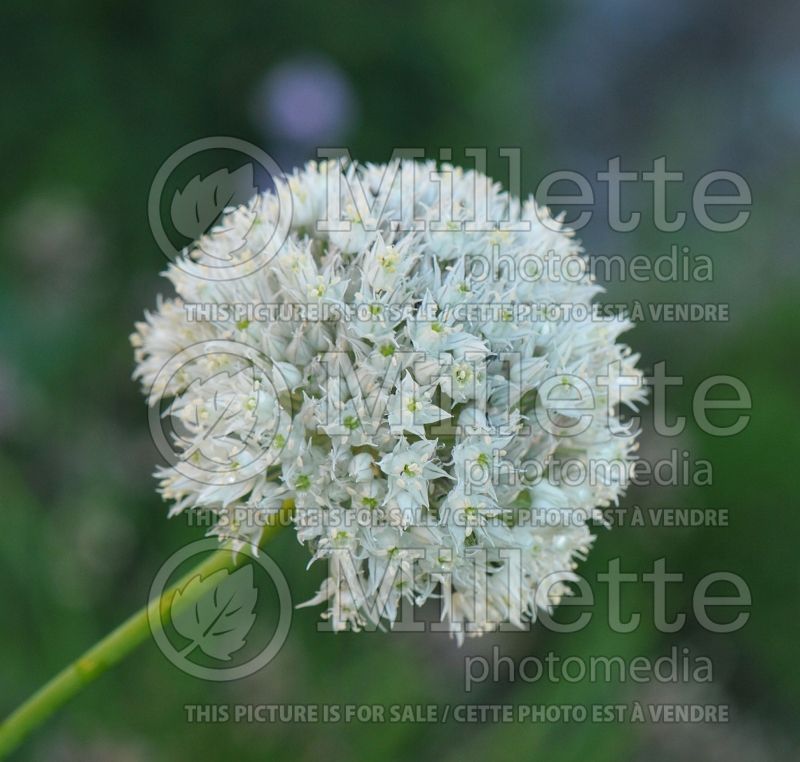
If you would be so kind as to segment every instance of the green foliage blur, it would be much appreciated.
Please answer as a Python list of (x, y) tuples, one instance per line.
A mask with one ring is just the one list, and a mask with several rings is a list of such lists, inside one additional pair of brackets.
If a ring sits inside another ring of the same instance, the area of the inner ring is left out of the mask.
[[(691, 219), (682, 231), (666, 234), (653, 228), (649, 187), (634, 183), (624, 203), (645, 221), (633, 234), (609, 231), (602, 207), (580, 235), (590, 255), (664, 255), (674, 243), (713, 258), (715, 279), (708, 283), (608, 283), (607, 302), (699, 301), (730, 304), (730, 321), (714, 323), (643, 322), (627, 336), (647, 368), (662, 359), (686, 384), (669, 392), (669, 416), (688, 416), (686, 432), (673, 440), (657, 436), (646, 418), (641, 455), (657, 459), (677, 447), (682, 462), (711, 461), (712, 485), (631, 488), (622, 506), (725, 508), (728, 527), (599, 527), (595, 549), (580, 571), (590, 581), (618, 556), (625, 571), (642, 575), (661, 557), (686, 580), (669, 588), (668, 609), (688, 613), (687, 627), (670, 636), (652, 626), (652, 587), (643, 583), (624, 586), (624, 611), (642, 613), (642, 625), (632, 634), (614, 634), (604, 616), (607, 588), (598, 584), (592, 623), (579, 634), (560, 635), (541, 628), (468, 641), (460, 648), (442, 633), (317, 633), (318, 607), (298, 609), (286, 647), (268, 667), (246, 680), (217, 685), (185, 676), (151, 642), (73, 701), (17, 753), (20, 760), (216, 760), (541, 758), (546, 760), (791, 759), (798, 752), (800, 692), (797, 539), (800, 529), (794, 456), (799, 452), (797, 319), (798, 267), (794, 191), (800, 178), (800, 55), (794, 35), (800, 12), (787, 0), (764, 7), (743, 2), (607, 3), (508, 2), (362, 3), (334, 3), (4, 3), (0, 18), (4, 64), (1, 69), (0, 296), (0, 715), (5, 715), (41, 683), (143, 603), (155, 572), (168, 555), (204, 530), (167, 517), (151, 474), (159, 456), (149, 437), (145, 403), (134, 381), (128, 334), (168, 284), (157, 276), (166, 263), (149, 230), (146, 207), (150, 184), (161, 163), (180, 145), (210, 135), (234, 135), (260, 145), (289, 167), (312, 157), (317, 145), (345, 145), (358, 160), (385, 162), (395, 147), (422, 146), (431, 157), (452, 146), (454, 163), (472, 164), (464, 149), (487, 146), (490, 172), (504, 180), (500, 146), (521, 147), (525, 194), (553, 169), (601, 172), (610, 157), (621, 156), (623, 169), (647, 170), (660, 155), (688, 179), (671, 193), (672, 210), (689, 209), (694, 181), (720, 167), (742, 173), (753, 190), (752, 216), (744, 228), (728, 235), (705, 231)], [(590, 723), (188, 723), (186, 705), (211, 703), (322, 704), (592, 704), (636, 701), (728, 703), (732, 716), (728, 724)], [(465, 690), (465, 659), (497, 648), (517, 662), (528, 655), (653, 657), (686, 647), (713, 660), (714, 683), (526, 682), (502, 677)], [(752, 421), (741, 435), (723, 439), (701, 433), (691, 415), (692, 394), (702, 378), (728, 373), (744, 380), (753, 399)], [(704, 575), (722, 569), (742, 576), (754, 600), (748, 624), (735, 634), (716, 635), (701, 628), (692, 614), (692, 590)], [(320, 121), (318, 134), (295, 137), (263, 93), (287, 65), (311, 61), (309, 119)], [(295, 603), (313, 596), (322, 576), (289, 531), (276, 537), (271, 551), (290, 579)], [(328, 111), (314, 112), (314, 73), (324, 69), (338, 84)]]

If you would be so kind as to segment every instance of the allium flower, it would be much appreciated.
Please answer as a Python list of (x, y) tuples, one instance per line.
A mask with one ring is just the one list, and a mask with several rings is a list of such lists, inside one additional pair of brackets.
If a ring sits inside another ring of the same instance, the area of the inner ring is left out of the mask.
[[(161, 301), (133, 336), (139, 377), (153, 405), (171, 399), (163, 415), (174, 420), (174, 462), (158, 470), (161, 494), (173, 503), (172, 512), (209, 508), (220, 519), (215, 534), (256, 542), (264, 519), (292, 500), (296, 533), (317, 561), (327, 562), (328, 577), (310, 604), (325, 603), (334, 630), (396, 621), (404, 600), (413, 606), (439, 597), (442, 616), (457, 637), (489, 631), (506, 621), (522, 627), (541, 608), (556, 605), (594, 539), (587, 523), (621, 496), (632, 461), (636, 432), (620, 428), (619, 405), (644, 399), (635, 355), (616, 340), (631, 325), (624, 319), (591, 319), (591, 301), (601, 288), (593, 282), (573, 233), (532, 201), (512, 198), (483, 174), (427, 163), (400, 162), (384, 166), (311, 163), (245, 207), (228, 210), (223, 221), (166, 271), (178, 295)], [(276, 241), (280, 206), (290, 198), (295, 213), (287, 233)], [(544, 318), (541, 307), (575, 305), (584, 311)], [(241, 264), (237, 279), (218, 278), (220, 260)], [(584, 470), (584, 479), (567, 478), (567, 466)], [(219, 308), (196, 310), (190, 321), (188, 305)], [(253, 252), (268, 252), (265, 265)], [(526, 478), (530, 466), (541, 478)]]

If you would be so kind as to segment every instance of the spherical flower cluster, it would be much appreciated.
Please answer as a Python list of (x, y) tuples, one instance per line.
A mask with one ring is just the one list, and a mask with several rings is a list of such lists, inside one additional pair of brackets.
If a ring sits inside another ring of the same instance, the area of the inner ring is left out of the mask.
[[(334, 630), (392, 623), (409, 607), (437, 598), (442, 619), (458, 637), (489, 631), (506, 622), (521, 626), (558, 602), (594, 539), (588, 523), (621, 495), (632, 463), (636, 432), (619, 421), (621, 403), (633, 406), (644, 397), (635, 355), (616, 340), (631, 325), (624, 319), (541, 318), (534, 306), (588, 305), (599, 291), (571, 231), (531, 199), (522, 203), (480, 172), (403, 160), (385, 165), (309, 164), (245, 206), (228, 210), (220, 223), (166, 270), (178, 296), (161, 300), (133, 336), (139, 377), (160, 419), (172, 421), (170, 465), (159, 469), (161, 495), (173, 502), (172, 512), (209, 508), (217, 518), (216, 535), (256, 543), (265, 519), (291, 500), (297, 537), (328, 570), (314, 603), (325, 603)], [(585, 478), (571, 480), (564, 470), (578, 466)], [(532, 463), (542, 479), (525, 478)]]

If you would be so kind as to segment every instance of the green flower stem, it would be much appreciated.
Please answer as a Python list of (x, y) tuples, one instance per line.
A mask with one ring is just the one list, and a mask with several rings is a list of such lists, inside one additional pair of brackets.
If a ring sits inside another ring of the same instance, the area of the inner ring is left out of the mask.
[[(198, 575), (204, 578), (220, 569), (232, 569), (235, 565), (234, 555), (229, 547), (223, 547), (192, 570), (155, 600), (146, 605), (55, 676), (12, 713), (0, 726), (0, 759), (4, 759), (13, 750), (35, 729), (73, 696), (122, 659), (148, 638), (151, 632), (149, 621), (162, 622), (162, 614), (177, 590), (183, 589), (192, 578)], [(283, 524), (280, 520), (265, 529), (261, 538), (260, 545)], [(278, 517), (284, 518), (291, 511), (291, 507), (285, 506)], [(247, 558), (243, 553), (239, 558)]]

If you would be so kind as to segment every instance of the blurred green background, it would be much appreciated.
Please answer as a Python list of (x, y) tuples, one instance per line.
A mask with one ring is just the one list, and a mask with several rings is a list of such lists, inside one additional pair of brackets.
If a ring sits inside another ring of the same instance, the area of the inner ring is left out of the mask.
[[(0, 533), (0, 716), (144, 601), (155, 572), (170, 553), (203, 533), (179, 518), (168, 522), (151, 474), (156, 460), (127, 335), (166, 284), (158, 275), (166, 263), (147, 226), (149, 185), (162, 162), (183, 143), (210, 135), (235, 135), (260, 145), (287, 170), (325, 145), (345, 145), (360, 161), (387, 161), (394, 147), (422, 146), (432, 156), (452, 145), (454, 162), (469, 164), (464, 148), (487, 146), (492, 170), (504, 178), (498, 147), (520, 146), (525, 194), (550, 170), (569, 169), (593, 175), (619, 154), (624, 170), (648, 170), (659, 155), (686, 174), (687, 184), (676, 188), (672, 208), (688, 209), (695, 180), (712, 169), (731, 169), (746, 177), (754, 193), (751, 220), (739, 232), (716, 235), (692, 223), (676, 234), (659, 233), (649, 222), (630, 234), (613, 233), (603, 221), (601, 191), (595, 220), (579, 234), (590, 254), (657, 257), (675, 243), (714, 258), (713, 283), (610, 283), (607, 300), (728, 302), (728, 323), (643, 323), (627, 336), (648, 367), (661, 360), (687, 383), (668, 395), (670, 415), (690, 415), (692, 392), (704, 377), (722, 372), (742, 378), (753, 395), (752, 421), (743, 434), (726, 439), (704, 436), (692, 422), (675, 441), (644, 431), (642, 455), (656, 459), (674, 447), (714, 466), (711, 486), (632, 489), (623, 505), (727, 508), (729, 527), (622, 527), (600, 534), (583, 574), (590, 580), (616, 556), (625, 570), (642, 574), (660, 557), (686, 580), (669, 588), (669, 611), (689, 611), (688, 626), (672, 637), (645, 625), (631, 635), (614, 635), (604, 622), (605, 586), (597, 586), (597, 614), (588, 630), (561, 636), (540, 628), (456, 644), (443, 634), (319, 634), (319, 608), (297, 610), (284, 650), (268, 667), (246, 680), (218, 685), (188, 677), (169, 664), (152, 642), (72, 702), (16, 755), (19, 760), (328, 759), (576, 758), (588, 752), (594, 760), (789, 759), (798, 755), (800, 690), (797, 539), (800, 527), (794, 457), (799, 450), (797, 309), (800, 268), (793, 230), (800, 165), (800, 52), (796, 37), (800, 8), (793, 2), (550, 2), (314, 3), (296, 6), (283, 3), (5, 3), (0, 18), (3, 41), (0, 212), (0, 479), (3, 527)], [(730, 724), (190, 724), (183, 706), (204, 703), (592, 703), (634, 701), (728, 703)], [(503, 655), (662, 655), (674, 646), (713, 658), (713, 684), (486, 682), (464, 693), (464, 659), (497, 646)], [(694, 584), (715, 569), (744, 577), (754, 597), (750, 621), (734, 635), (714, 635), (699, 628), (690, 610)], [(313, 595), (322, 570), (305, 571), (307, 554), (286, 531), (272, 545), (298, 602)], [(652, 622), (650, 585), (627, 585), (624, 606)], [(651, 220), (649, 187), (637, 184), (625, 201)]]

